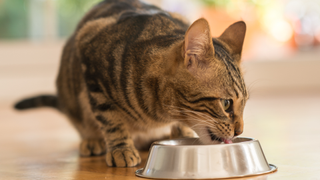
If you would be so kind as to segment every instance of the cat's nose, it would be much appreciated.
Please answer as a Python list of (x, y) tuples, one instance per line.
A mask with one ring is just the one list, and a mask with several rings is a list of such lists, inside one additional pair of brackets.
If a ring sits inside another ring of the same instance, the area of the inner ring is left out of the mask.
[(241, 130), (235, 130), (234, 135), (237, 136), (243, 133), (243, 131)]
[(244, 119), (240, 118), (235, 122), (234, 135), (235, 136), (237, 136), (243, 133), (243, 120)]

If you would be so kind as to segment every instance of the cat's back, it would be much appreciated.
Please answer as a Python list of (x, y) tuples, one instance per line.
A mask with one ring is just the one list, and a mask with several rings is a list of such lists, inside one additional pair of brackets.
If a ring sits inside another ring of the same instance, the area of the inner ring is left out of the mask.
[[(79, 24), (79, 29), (76, 33), (76, 40), (78, 52), (80, 52), (79, 57), (82, 57), (82, 61), (87, 67), (99, 65), (103, 70), (108, 69), (116, 69), (120, 66), (130, 66), (133, 64), (145, 64), (152, 63), (157, 59), (146, 57), (155, 51), (160, 52), (169, 47), (175, 42), (182, 39), (188, 27), (188, 23), (179, 15), (162, 10), (152, 5), (146, 4), (137, 0), (107, 0), (99, 4), (88, 13)], [(139, 66), (140, 71), (146, 70)]]
[(113, 44), (119, 41), (126, 42), (140, 41), (153, 39), (153, 41), (157, 41), (157, 37), (161, 39), (171, 38), (175, 36), (180, 36), (184, 34), (188, 27), (187, 21), (178, 14), (166, 12), (155, 6), (141, 2), (137, 0), (106, 0), (97, 5), (89, 12), (86, 15), (79, 24), (75, 33), (76, 39), (80, 43), (79, 48), (83, 47), (87, 48), (88, 43), (94, 44), (94, 41), (99, 41), (109, 42)]
[[(82, 19), (79, 23), (76, 32), (83, 28), (88, 22), (100, 19), (106, 18), (113, 19), (117, 22), (123, 22), (123, 20), (136, 20), (140, 18), (147, 17), (152, 18), (151, 19), (160, 14), (162, 15), (166, 15), (168, 20), (170, 19), (172, 21), (181, 28), (186, 30), (189, 24), (183, 17), (177, 14), (173, 13), (169, 13), (153, 5), (145, 3), (139, 0), (104, 0), (91, 9)], [(169, 25), (172, 22), (164, 20), (165, 21), (161, 22)]]

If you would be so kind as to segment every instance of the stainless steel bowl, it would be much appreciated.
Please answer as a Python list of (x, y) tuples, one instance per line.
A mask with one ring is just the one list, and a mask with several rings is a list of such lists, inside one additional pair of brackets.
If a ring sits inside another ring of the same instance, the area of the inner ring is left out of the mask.
[(140, 169), (136, 171), (136, 175), (140, 177), (163, 179), (204, 179), (227, 178), (240, 177), (263, 174), (275, 171), (277, 167), (271, 164), (268, 164), (261, 147), (259, 141), (251, 138), (239, 137), (234, 139), (232, 144), (227, 144), (205, 145), (201, 144), (198, 138), (194, 138), (169, 140), (155, 142), (151, 148), (145, 168)]

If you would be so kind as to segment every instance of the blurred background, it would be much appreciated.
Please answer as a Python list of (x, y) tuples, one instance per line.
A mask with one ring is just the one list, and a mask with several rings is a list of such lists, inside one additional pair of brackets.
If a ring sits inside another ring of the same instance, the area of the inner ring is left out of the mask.
[[(212, 27), (212, 36), (218, 36), (229, 25), (235, 21), (242, 20), (246, 22), (248, 26), (248, 30), (244, 52), (244, 60), (273, 59), (285, 58), (293, 55), (300, 51), (316, 51), (320, 46), (320, 0), (213, 0), (145, 0), (166, 10), (180, 13), (186, 17), (192, 22), (200, 17), (204, 17), (208, 19)], [(73, 31), (80, 18), (94, 5), (102, 0), (0, 0), (0, 39), (8, 41), (28, 40), (29, 41), (38, 41), (58, 40), (67, 38)]]
[[(243, 51), (243, 62), (247, 84), (253, 93), (276, 91), (314, 91), (319, 92), (320, 86), (320, 75), (319, 71), (320, 63), (320, 0), (145, 0), (169, 11), (177, 12), (185, 16), (191, 22), (203, 16), (209, 21), (213, 36), (218, 36), (231, 24), (237, 21), (242, 20), (246, 22), (248, 28)], [(11, 102), (14, 98), (39, 92), (55, 92), (54, 82), (57, 71), (62, 48), (67, 38), (71, 35), (80, 19), (90, 8), (101, 0), (0, 0), (0, 83), (2, 87), (0, 91), (0, 99), (4, 102)]]

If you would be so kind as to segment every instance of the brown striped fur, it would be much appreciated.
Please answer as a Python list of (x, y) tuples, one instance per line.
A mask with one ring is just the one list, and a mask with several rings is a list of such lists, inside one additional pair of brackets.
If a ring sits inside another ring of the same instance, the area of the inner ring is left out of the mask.
[[(147, 148), (151, 141), (171, 136), (171, 138), (182, 137), (193, 137), (195, 131), (203, 143), (212, 144), (226, 139), (230, 139), (243, 132), (243, 110), (248, 96), (240, 68), (240, 60), (245, 31), (245, 24), (241, 22), (233, 24), (218, 38), (211, 38), (209, 25), (205, 19), (199, 19), (190, 26), (179, 15), (164, 11), (154, 6), (143, 3), (137, 0), (105, 0), (93, 8), (80, 22), (75, 32), (70, 38), (64, 48), (57, 82), (59, 109), (68, 116), (79, 132), (82, 138), (80, 152), (81, 156), (99, 155), (107, 152), (106, 161), (108, 166), (129, 167), (136, 166), (141, 161), (137, 148)], [(232, 104), (228, 111), (223, 110), (221, 100), (231, 100)]]

